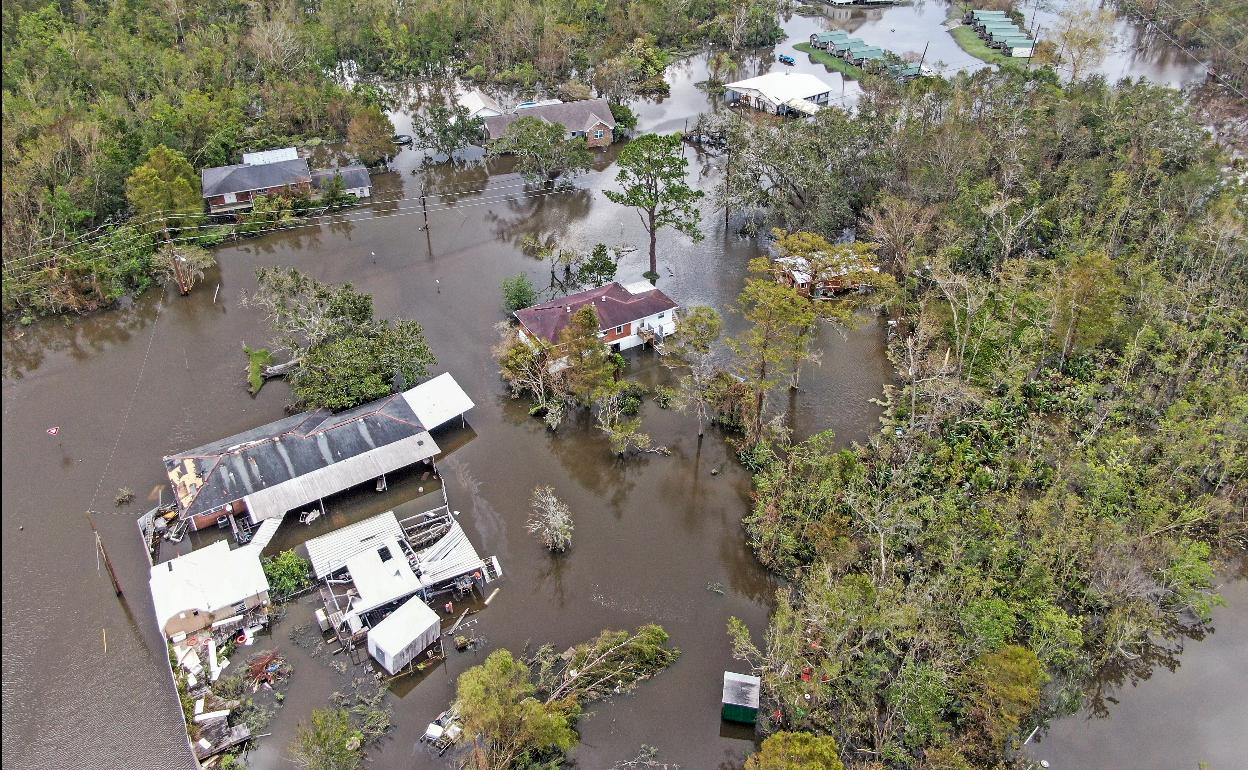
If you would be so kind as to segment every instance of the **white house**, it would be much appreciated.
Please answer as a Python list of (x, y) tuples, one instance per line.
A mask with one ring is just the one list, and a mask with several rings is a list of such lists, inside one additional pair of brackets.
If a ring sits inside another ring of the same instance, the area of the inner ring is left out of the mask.
[(725, 88), (730, 102), (742, 102), (758, 110), (775, 114), (783, 114), (795, 111), (809, 113), (811, 108), (803, 106), (794, 107), (790, 102), (805, 102), (817, 109), (828, 104), (832, 88), (814, 75), (788, 70), (763, 75), (727, 84)]
[(280, 519), (271, 519), (264, 522), (247, 546), (231, 550), (227, 542), (221, 541), (151, 567), (149, 583), (158, 624), (165, 635), (172, 637), (221, 625), (269, 603), (269, 585), (261, 565), (260, 552), (271, 539), (280, 523)]
[(600, 327), (599, 338), (615, 352), (636, 347), (651, 339), (661, 340), (675, 331), (678, 304), (647, 281), (640, 281), (626, 286), (613, 282), (602, 287), (569, 295), (560, 299), (516, 311), (514, 315), (520, 324), (522, 334), (556, 344), (572, 313), (586, 305), (592, 304), (596, 311)]

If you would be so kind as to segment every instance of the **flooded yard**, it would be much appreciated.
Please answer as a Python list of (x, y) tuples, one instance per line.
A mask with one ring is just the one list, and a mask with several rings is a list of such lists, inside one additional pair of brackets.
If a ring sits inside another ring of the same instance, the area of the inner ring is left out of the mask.
[[(551, 433), (507, 395), (489, 352), (502, 311), (499, 282), (522, 271), (544, 286), (547, 268), (520, 251), (524, 234), (556, 235), (567, 246), (640, 245), (645, 237), (635, 214), (604, 199), (615, 175), (609, 150), (571, 191), (548, 194), (528, 187), (502, 162), (420, 170), (420, 153), (404, 149), (388, 174), (375, 178), (374, 202), (329, 224), (300, 228), (219, 249), (217, 269), (186, 299), (156, 289), (114, 310), (83, 318), (54, 318), (5, 331), (3, 421), (4, 675), (6, 767), (191, 767), (147, 590), (147, 565), (133, 522), (166, 483), (160, 457), (278, 419), (289, 396), (285, 384), (272, 381), (254, 398), (247, 395), (242, 347), (266, 342), (261, 314), (238, 303), (260, 265), (289, 265), (327, 282), (348, 282), (373, 295), (379, 315), (419, 320), (439, 361), (433, 372), (451, 371), (476, 403), (466, 427), (439, 433), (441, 475), (453, 509), (481, 554), (497, 554), (506, 578), (477, 626), (489, 649), (551, 643), (560, 649), (606, 629), (660, 622), (684, 653), (673, 667), (626, 698), (594, 705), (582, 722), (577, 766), (598, 769), (635, 756), (642, 743), (657, 747), (660, 759), (689, 768), (736, 764), (753, 746), (751, 736), (722, 728), (718, 708), (722, 670), (734, 668), (724, 624), (734, 614), (761, 633), (777, 586), (752, 557), (739, 522), (748, 508), (749, 478), (715, 431), (698, 441), (694, 418), (644, 404), (644, 430), (673, 454), (616, 460), (601, 433), (582, 419)], [(849, 334), (821, 330), (822, 366), (809, 368), (786, 404), (799, 436), (831, 428), (846, 445), (876, 431), (883, 385), (891, 379), (881, 320), (870, 317)], [(707, 203), (700, 244), (666, 232), (660, 236), (661, 288), (683, 305), (709, 304), (726, 314), (728, 334), (741, 327), (729, 310), (758, 244), (724, 230), (723, 217)], [(944, 2), (786, 18), (784, 52), (822, 28), (843, 28), (901, 53), (929, 47), (928, 60), (956, 65), (963, 54), (939, 25), (948, 13)], [(369, 753), (378, 768), (442, 767), (416, 740), (453, 694), (455, 677), (485, 652), (450, 653), (446, 664), (394, 688), (394, 731)], [(295, 664), (287, 701), (248, 760), (252, 768), (281, 768), (295, 724), (343, 686), (343, 674), (288, 640), (291, 630), (310, 621), (312, 604), (297, 600), (272, 635)], [(1164, 703), (1198, 704), (1233, 716), (1233, 667), (1243, 659), (1243, 581), (1217, 616), (1226, 631), (1189, 649)], [(635, 105), (644, 131), (675, 131), (715, 102), (695, 85), (708, 77), (704, 54), (671, 66), (672, 96)], [(366, 492), (334, 500), (329, 518), (308, 529), (289, 519), (273, 546), (289, 547), (330, 525), (392, 508), (419, 507), (417, 484), (409, 478), (380, 495)], [(573, 511), (577, 537), (569, 554), (552, 558), (524, 528), (532, 488), (549, 483)], [(1158, 709), (1130, 707), (1134, 692), (1095, 726), (1140, 749), (1167, 738), (1147, 729)], [(1042, 744), (1067, 767), (1115, 766), (1087, 760), (1083, 723), (1067, 719)], [(93, 509), (126, 595), (119, 603), (97, 565), (84, 510)], [(1109, 66), (1160, 78), (1188, 78), (1184, 67), (1139, 57)], [(652, 353), (631, 354), (628, 376), (650, 384), (669, 376)], [(718, 160), (687, 150), (693, 176), (709, 191), (718, 180)], [(859, 85), (798, 55), (798, 68), (824, 76), (850, 103)], [(744, 58), (740, 78), (780, 66), (769, 49)], [(1248, 754), (1243, 732), (1220, 733), (1218, 757)], [(620, 264), (621, 281), (639, 279), (646, 257), (635, 251)], [(419, 231), (421, 178), (430, 192), (430, 232)], [(113, 496), (121, 486), (137, 492), (134, 504), (114, 509)], [(1190, 670), (1225, 673), (1219, 681), (1183, 677)], [(1180, 744), (1205, 737), (1187, 733), (1168, 739)], [(1184, 757), (1204, 757), (1193, 744)]]

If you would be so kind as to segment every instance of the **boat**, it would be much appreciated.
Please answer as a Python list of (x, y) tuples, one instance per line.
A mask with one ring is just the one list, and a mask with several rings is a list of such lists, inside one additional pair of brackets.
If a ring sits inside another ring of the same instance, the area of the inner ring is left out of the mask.
[(797, 62), (795, 60), (792, 56), (785, 54), (780, 54), (777, 58), (780, 63), (788, 65), (793, 65)]
[(411, 135), (403, 134), (397, 134), (392, 136), (392, 143), (401, 146), (411, 145), (413, 142), (413, 138)]

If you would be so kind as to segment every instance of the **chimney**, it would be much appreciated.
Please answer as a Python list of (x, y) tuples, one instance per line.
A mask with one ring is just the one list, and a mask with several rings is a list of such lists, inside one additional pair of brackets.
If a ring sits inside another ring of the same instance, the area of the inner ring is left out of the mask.
[(566, 305), (565, 308), (566, 312), (571, 313), (572, 309), (571, 305)]

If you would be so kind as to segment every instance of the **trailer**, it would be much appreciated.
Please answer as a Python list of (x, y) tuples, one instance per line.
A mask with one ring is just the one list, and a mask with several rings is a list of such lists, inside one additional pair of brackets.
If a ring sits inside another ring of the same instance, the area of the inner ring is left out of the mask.
[(417, 656), (440, 640), (440, 617), (418, 596), (414, 596), (369, 630), (367, 638), (368, 651), (390, 675), (395, 675), (411, 663)]

